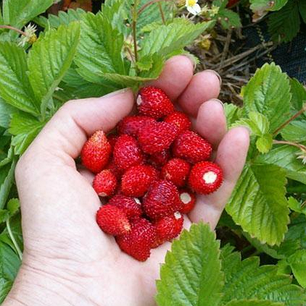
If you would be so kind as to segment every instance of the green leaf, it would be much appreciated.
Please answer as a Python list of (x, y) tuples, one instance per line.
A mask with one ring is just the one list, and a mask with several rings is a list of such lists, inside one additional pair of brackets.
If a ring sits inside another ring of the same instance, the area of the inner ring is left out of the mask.
[[(298, 80), (294, 79), (290, 79), (291, 92), (292, 96), (291, 103), (295, 110), (297, 111), (301, 110), (303, 106), (306, 102), (306, 90), (304, 87)], [(306, 118), (306, 116), (304, 115), (303, 116), (305, 120)]]
[(11, 289), (11, 288), (13, 284), (13, 282), (11, 281), (9, 281), (3, 278), (0, 278), (0, 304), (2, 303), (8, 294)]
[[(221, 23), (221, 26), (225, 29), (229, 29), (233, 27), (236, 28), (238, 28), (242, 26), (239, 14), (231, 10), (227, 9), (222, 9), (224, 10), (220, 10), (218, 14), (216, 16), (217, 20)], [(222, 19), (219, 19), (220, 18)]]
[(238, 301), (232, 301), (226, 304), (225, 306), (283, 306), (286, 304), (282, 303), (273, 303), (275, 302), (260, 300), (262, 301), (256, 300), (242, 300)]
[(298, 200), (291, 196), (291, 197), (288, 198), (288, 206), (291, 210), (296, 212), (305, 214), (306, 216), (306, 207), (302, 207), (301, 203)]
[(156, 300), (159, 306), (167, 306), (174, 305), (178, 306), (193, 305), (203, 305), (218, 306), (221, 296), (223, 281), (223, 275), (221, 271), (221, 266), (219, 258), (219, 244), (215, 239), (215, 235), (210, 229), (208, 225), (201, 223), (197, 225), (192, 225), (189, 232), (185, 231), (181, 234), (180, 239), (173, 242), (171, 250), (166, 256), (165, 262), (162, 266), (160, 272), (161, 280), (157, 281), (157, 292)]
[(229, 254), (228, 250), (224, 253), (222, 249), (221, 255), (222, 265), (225, 276), (225, 285), (223, 291), (222, 305), (230, 302), (234, 300), (243, 300), (254, 299), (265, 300), (282, 303), (287, 306), (300, 306), (305, 304), (306, 296), (303, 290), (298, 286), (291, 284), (291, 280), (290, 276), (284, 275), (277, 275), (277, 266), (259, 266), (259, 257), (251, 257), (241, 261), (241, 257), (239, 253), (236, 252)]
[(284, 259), (278, 261), (276, 267), (277, 265), (277, 274), (280, 275), (287, 274), (291, 274), (292, 271), (289, 265), (288, 266), (288, 262)]
[(7, 204), (7, 208), (9, 212), (10, 216), (11, 217), (17, 214), (18, 210), (19, 212), (20, 204), (19, 199), (15, 198), (11, 198)]
[(298, 3), (295, 1), (288, 1), (285, 7), (278, 11), (271, 14), (268, 23), (268, 27), (269, 33), (272, 39), (277, 42), (288, 42), (292, 40), (298, 33), (300, 29), (300, 25), (301, 23), (300, 19)]
[(3, 3), (3, 16), (5, 24), (8, 24), (15, 27), (19, 28), (21, 27), (30, 21), (35, 17), (43, 13), (53, 4), (53, 0), (18, 0), (18, 5), (16, 5), (16, 1), (12, 0), (5, 0)]
[(282, 168), (286, 171), (286, 175), (288, 178), (302, 182), (304, 184), (306, 184), (306, 166), (302, 163), (300, 159), (297, 159), (297, 154), (301, 151), (297, 148), (292, 146), (284, 145), (279, 145), (271, 150), (269, 153), (257, 157), (256, 162), (260, 163), (277, 165)]
[(224, 107), (225, 115), (227, 120), (227, 124), (228, 128), (234, 124), (237, 121), (241, 118), (243, 109), (238, 107), (233, 104), (224, 103)]
[(13, 160), (12, 163), (0, 168), (0, 209), (3, 209), (5, 205), (14, 180), (14, 172), (16, 164), (16, 160)]
[(13, 251), (9, 246), (1, 242), (0, 243), (0, 275), (5, 278), (11, 281), (13, 281), (15, 278), (19, 269), (21, 263), (19, 257)]
[(251, 6), (250, 8), (254, 11), (252, 12), (265, 11), (277, 11), (284, 7), (288, 1), (288, 0), (274, 0), (272, 5), (271, 0), (250, 0)]
[(141, 43), (141, 49), (140, 53), (141, 57), (151, 54), (156, 53), (166, 57), (174, 51), (179, 50), (183, 48), (192, 42), (202, 33), (206, 30), (213, 25), (213, 22), (205, 22), (196, 24), (196, 25), (191, 22), (178, 18), (168, 25), (163, 25), (157, 28), (151, 32), (145, 37)]
[(244, 98), (244, 106), (247, 113), (249, 113), (253, 111), (258, 112), (266, 116), (270, 123), (270, 131), (272, 132), (282, 124), (287, 118), (289, 111), (291, 98), (289, 81), (287, 75), (281, 72), (280, 67), (273, 64), (265, 64), (262, 68), (257, 70), (254, 76), (242, 90), (242, 94)]
[(226, 207), (227, 212), (231, 215), (236, 224), (241, 225), (244, 231), (257, 238), (263, 243), (267, 242), (269, 245), (279, 244), (283, 241), (289, 219), (288, 215), (289, 211), (287, 207), (287, 202), (285, 196), (286, 189), (285, 188), (286, 180), (284, 170), (274, 165), (250, 165), (246, 164), (230, 199)]
[(26, 54), (24, 50), (13, 44), (6, 42), (0, 42), (0, 94), (1, 98), (11, 105), (19, 109), (32, 114), (37, 115), (39, 114), (39, 106), (36, 100), (27, 75), (27, 69)]
[(306, 22), (306, 5), (305, 1), (301, 0), (297, 3), (299, 4), (299, 9), (300, 15), (301, 15), (304, 22), (305, 24)]
[(0, 96), (0, 127), (4, 127), (6, 129), (8, 128), (11, 117), (12, 114), (17, 112), (19, 111), (15, 108), (4, 102)]
[(258, 138), (256, 142), (256, 146), (259, 152), (264, 154), (269, 152), (271, 150), (273, 143), (273, 139), (271, 134), (266, 134)]
[(82, 20), (86, 13), (85, 11), (79, 8), (75, 9), (77, 10), (72, 9), (68, 9), (68, 11), (67, 12), (61, 11), (58, 12), (58, 15), (49, 14), (47, 18), (43, 16), (36, 17), (34, 21), (42, 27), (47, 28), (57, 28), (61, 26), (59, 25), (69, 25), (71, 22), (78, 21)]
[(288, 141), (297, 142), (301, 142), (305, 141), (306, 137), (306, 120), (297, 120), (293, 121), (284, 128), (281, 130), (281, 134), (284, 139)]
[(39, 38), (39, 39), (33, 46), (29, 53), (28, 63), (29, 67), (29, 78), (35, 93), (37, 100), (41, 101), (41, 112), (44, 116), (48, 105), (56, 88), (59, 84), (71, 64), (76, 51), (79, 40), (80, 32), (80, 25), (76, 21), (66, 26), (61, 26), (56, 30), (51, 30)]
[(288, 262), (290, 265), (293, 273), (295, 277), (299, 283), (302, 287), (306, 288), (306, 250), (300, 250), (296, 252), (288, 258)]
[(0, 212), (0, 223), (3, 223), (7, 221), (8, 218), (9, 220), (10, 215), (9, 211), (5, 209), (1, 209)]
[(75, 58), (75, 62), (78, 67), (77, 72), (86, 80), (90, 82), (100, 84), (100, 83), (105, 85), (105, 82), (101, 76), (105, 73), (112, 73), (126, 75), (125, 65), (123, 60), (122, 51), (124, 40), (123, 35), (113, 28), (110, 22), (100, 13), (95, 15), (88, 13), (81, 23), (81, 37), (76, 56)]

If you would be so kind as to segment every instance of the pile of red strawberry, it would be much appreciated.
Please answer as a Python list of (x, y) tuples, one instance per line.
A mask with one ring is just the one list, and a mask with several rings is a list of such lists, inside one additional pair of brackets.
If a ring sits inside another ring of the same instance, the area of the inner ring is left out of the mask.
[(117, 132), (106, 136), (103, 131), (96, 131), (85, 144), (82, 150), (81, 155), (83, 165), (96, 175), (92, 186), (100, 197), (107, 197), (108, 202), (99, 209), (96, 217), (98, 225), (105, 233), (115, 236), (117, 243), (122, 250), (139, 261), (145, 261), (150, 255), (150, 250), (178, 236), (183, 228), (183, 214), (188, 214), (193, 208), (195, 204), (195, 193), (208, 194), (218, 189), (222, 183), (223, 177), (221, 167), (207, 160), (211, 157), (212, 145), (196, 133), (190, 130), (191, 123), (188, 117), (183, 113), (175, 110), (173, 104), (163, 91), (154, 87), (145, 87), (140, 90), (137, 100), (138, 115), (125, 117), (117, 126)]

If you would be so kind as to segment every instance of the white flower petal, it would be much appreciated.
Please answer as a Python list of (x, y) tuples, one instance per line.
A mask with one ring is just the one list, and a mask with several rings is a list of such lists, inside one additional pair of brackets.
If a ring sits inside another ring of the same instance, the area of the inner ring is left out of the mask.
[(197, 4), (193, 5), (195, 6), (187, 6), (187, 9), (191, 14), (196, 15), (200, 13), (201, 11), (201, 7)]
[(195, 4), (193, 7), (193, 8), (197, 13), (198, 15), (201, 11), (201, 8), (199, 4)]

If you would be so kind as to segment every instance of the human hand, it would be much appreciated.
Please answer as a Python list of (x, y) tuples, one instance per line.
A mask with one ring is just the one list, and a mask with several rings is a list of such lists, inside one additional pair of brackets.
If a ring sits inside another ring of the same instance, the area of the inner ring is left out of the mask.
[[(100, 129), (108, 132), (125, 116), (131, 112), (134, 102), (134, 97), (131, 90), (117, 92), (101, 98), (72, 101), (65, 104), (53, 117), (19, 161), (16, 171), (16, 180), (21, 201), (24, 248), (23, 262), (12, 290), (3, 305), (7, 306), (24, 305), (57, 305), (146, 306), (154, 305), (155, 281), (159, 276), (159, 268), (171, 243), (166, 243), (152, 251), (151, 257), (145, 262), (139, 262), (122, 252), (115, 242), (114, 238), (103, 233), (95, 222), (95, 214), (101, 204), (99, 198), (91, 186), (92, 174), (83, 170), (79, 172), (76, 167), (75, 162), (87, 137)], [(238, 127), (226, 132), (226, 122), (222, 105), (217, 99), (220, 89), (220, 83), (216, 74), (210, 71), (204, 71), (193, 76), (193, 66), (189, 59), (183, 56), (176, 56), (168, 61), (160, 78), (150, 84), (161, 88), (187, 113), (192, 116), (195, 129), (216, 148), (216, 161), (224, 170), (224, 183), (217, 192), (207, 196), (198, 196), (195, 208), (185, 221), (185, 227), (189, 227), (191, 223), (203, 220), (214, 228), (243, 168), (249, 144), (249, 133), (244, 127)]]

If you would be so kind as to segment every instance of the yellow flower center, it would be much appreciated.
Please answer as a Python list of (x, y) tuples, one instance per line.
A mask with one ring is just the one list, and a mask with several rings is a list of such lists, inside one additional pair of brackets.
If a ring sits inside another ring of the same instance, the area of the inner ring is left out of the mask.
[(198, 2), (196, 0), (187, 0), (187, 2), (188, 6), (194, 7), (193, 6)]

